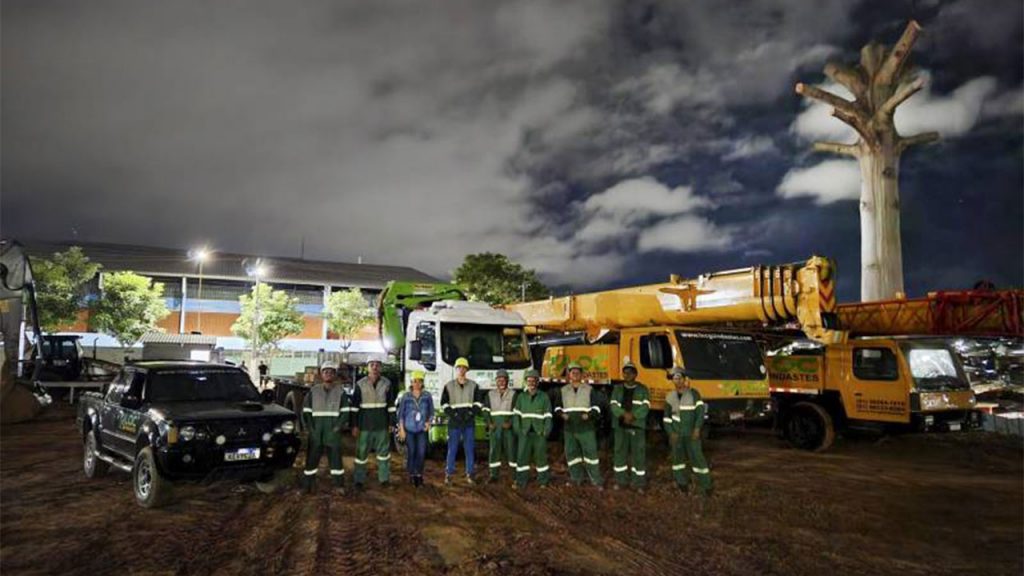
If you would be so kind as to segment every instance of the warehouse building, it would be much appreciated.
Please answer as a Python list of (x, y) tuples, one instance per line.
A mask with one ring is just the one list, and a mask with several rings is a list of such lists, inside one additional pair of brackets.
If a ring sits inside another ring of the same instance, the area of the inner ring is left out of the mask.
[[(412, 268), (371, 264), (333, 262), (217, 252), (198, 253), (187, 250), (127, 245), (73, 242), (25, 242), (26, 250), (33, 257), (50, 258), (54, 252), (61, 252), (78, 245), (92, 261), (103, 265), (100, 274), (90, 283), (90, 294), (99, 294), (105, 272), (132, 271), (162, 283), (169, 315), (158, 324), (165, 336), (159, 340), (165, 345), (176, 340), (173, 335), (199, 335), (216, 338), (214, 349), (221, 351), (227, 359), (239, 362), (246, 357), (247, 341), (232, 334), (231, 327), (240, 314), (239, 296), (249, 294), (257, 281), (287, 292), (296, 298), (305, 321), (302, 332), (279, 343), (280, 350), (271, 367), (273, 373), (289, 374), (322, 351), (341, 352), (340, 341), (330, 333), (322, 314), (330, 292), (357, 287), (372, 304), (387, 282), (393, 280), (437, 282), (435, 278)], [(100, 356), (119, 356), (123, 353), (114, 338), (88, 330), (88, 309), (82, 309), (77, 322), (61, 332), (82, 336), (82, 346)], [(384, 353), (377, 341), (376, 326), (368, 326), (354, 340), (347, 351), (356, 356)], [(142, 356), (141, 342), (129, 355), (134, 359)]]

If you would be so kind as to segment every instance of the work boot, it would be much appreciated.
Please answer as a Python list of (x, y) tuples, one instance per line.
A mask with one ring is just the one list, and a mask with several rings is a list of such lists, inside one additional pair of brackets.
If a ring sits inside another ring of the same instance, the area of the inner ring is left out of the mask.
[(390, 489), (391, 485), (389, 481), (381, 481), (379, 484), (380, 488), (386, 490)]
[(364, 484), (360, 482), (356, 482), (353, 486), (355, 491), (358, 493), (364, 491), (365, 488)]
[(446, 474), (445, 477), (444, 483), (447, 487), (452, 485), (452, 480), (451, 475)]
[(688, 485), (681, 484), (677, 484), (677, 487), (682, 494), (687, 495), (688, 495), (690, 490)]
[(315, 492), (316, 480), (316, 476), (308, 476), (303, 479), (303, 486), (304, 491), (308, 494), (312, 494)]
[(471, 485), (475, 485), (476, 483), (472, 476), (467, 474), (466, 478), (467, 484)]

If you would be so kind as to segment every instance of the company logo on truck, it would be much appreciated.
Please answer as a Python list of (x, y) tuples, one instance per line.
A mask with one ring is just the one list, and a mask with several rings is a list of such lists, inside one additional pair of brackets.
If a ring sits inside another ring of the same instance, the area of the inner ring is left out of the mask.
[(776, 357), (768, 359), (770, 380), (780, 382), (821, 383), (820, 371), (821, 367), (820, 359), (816, 357), (804, 357), (795, 356), (791, 357)]
[(548, 356), (545, 366), (545, 376), (559, 378), (563, 375), (570, 361), (573, 360), (579, 363), (583, 370), (585, 378), (597, 380), (609, 380), (609, 356), (605, 354), (582, 355), (571, 358), (566, 354)]

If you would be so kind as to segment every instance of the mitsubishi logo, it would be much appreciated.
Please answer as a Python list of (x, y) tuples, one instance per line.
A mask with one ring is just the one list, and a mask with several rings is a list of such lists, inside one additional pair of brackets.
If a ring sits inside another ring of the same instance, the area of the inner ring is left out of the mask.
[(244, 427), (241, 427), (238, 429), (237, 436), (241, 437), (246, 435), (246, 431)]

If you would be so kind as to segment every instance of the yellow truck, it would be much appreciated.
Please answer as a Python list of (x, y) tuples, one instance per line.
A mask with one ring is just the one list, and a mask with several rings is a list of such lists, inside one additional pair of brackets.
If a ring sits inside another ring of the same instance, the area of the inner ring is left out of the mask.
[[(842, 335), (829, 327), (834, 321), (833, 265), (827, 258), (813, 257), (806, 262), (777, 266), (759, 266), (705, 274), (691, 280), (671, 276), (668, 282), (510, 305), (509, 309), (522, 315), (532, 336), (531, 345), (535, 365), (541, 368), (542, 380), (550, 386), (566, 382), (565, 369), (570, 360), (581, 363), (586, 381), (606, 386), (622, 380), (621, 364), (627, 357), (638, 367), (638, 379), (651, 389), (653, 413), (661, 411), (666, 393), (673, 387), (667, 375), (673, 366), (684, 366), (709, 408), (709, 420), (726, 421), (770, 416), (772, 404), (765, 356), (750, 329), (765, 326), (800, 326), (808, 334), (823, 342), (841, 340)], [(652, 415), (652, 425), (661, 417)]]
[(782, 432), (794, 446), (815, 451), (829, 448), (837, 430), (849, 427), (879, 430), (900, 429), (956, 431), (979, 424), (976, 401), (959, 358), (948, 342), (949, 336), (1024, 337), (1024, 292), (1018, 290), (934, 292), (923, 298), (837, 305), (836, 317), (849, 339), (824, 346), (788, 346), (768, 357), (770, 384)]

